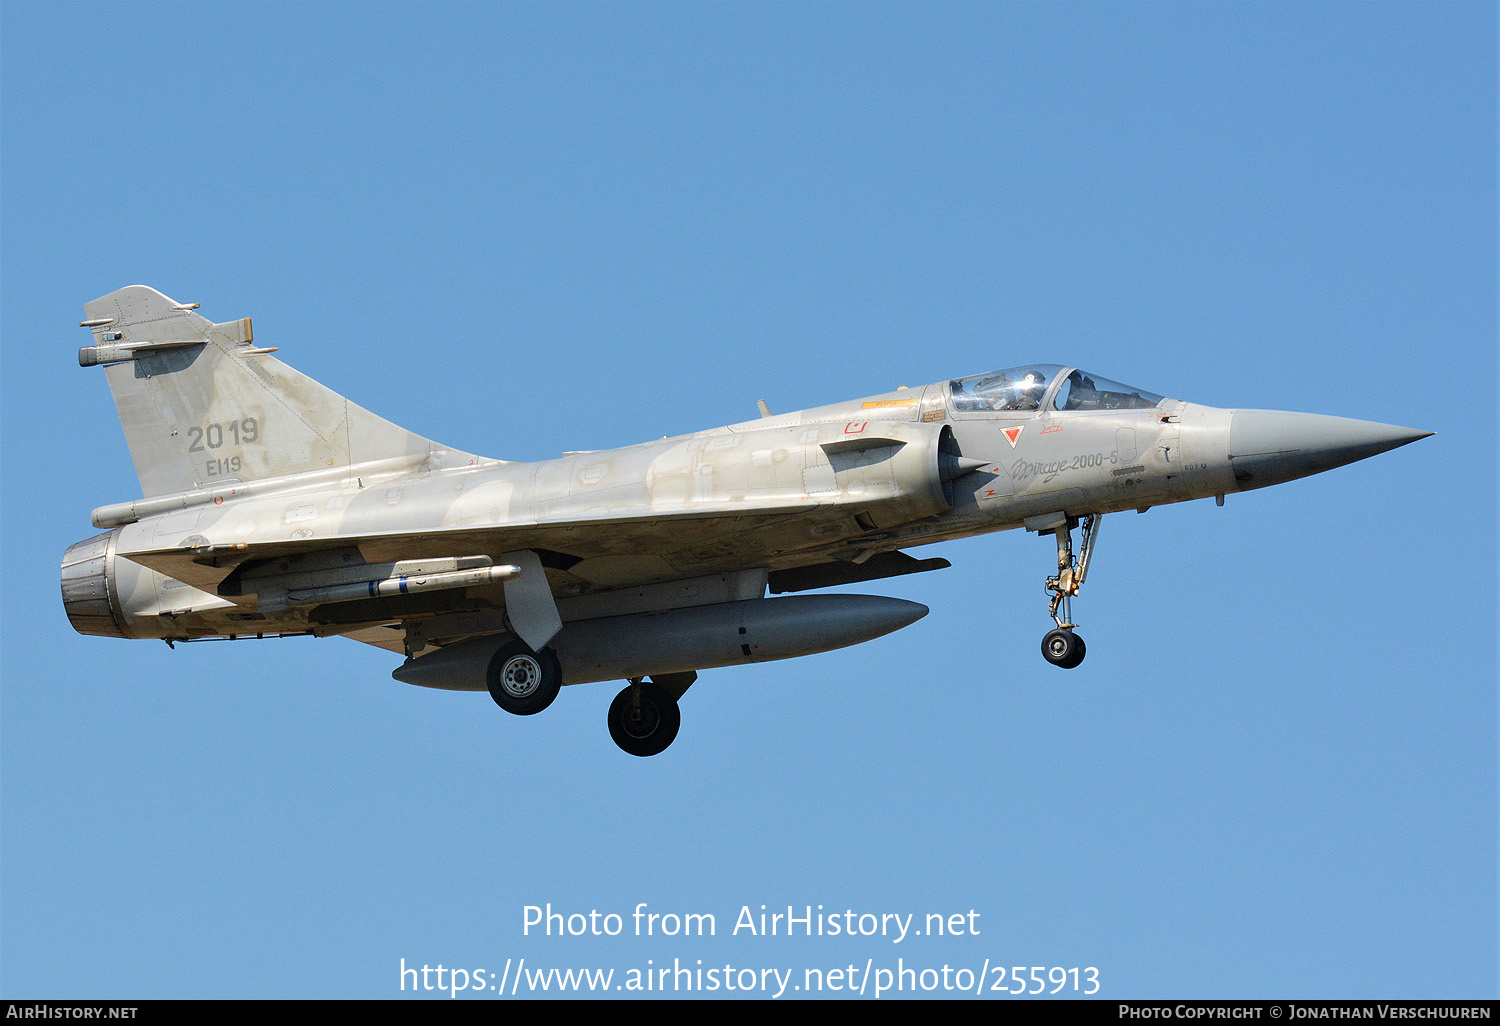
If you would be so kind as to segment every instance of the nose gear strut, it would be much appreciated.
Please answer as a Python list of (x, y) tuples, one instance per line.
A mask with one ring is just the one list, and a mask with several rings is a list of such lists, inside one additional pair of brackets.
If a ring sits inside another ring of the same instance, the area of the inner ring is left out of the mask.
[[(1074, 668), (1083, 661), (1086, 651), (1083, 639), (1073, 631), (1077, 625), (1072, 621), (1071, 598), (1077, 595), (1085, 580), (1102, 514), (1089, 514), (1079, 518), (1069, 517), (1052, 531), (1057, 539), (1058, 575), (1046, 579), (1046, 589), (1053, 593), (1049, 606), (1049, 612), (1058, 628), (1049, 632), (1042, 641), (1042, 653), (1048, 661), (1063, 668)], [(1072, 528), (1082, 523), (1081, 547), (1076, 563), (1072, 551)]]

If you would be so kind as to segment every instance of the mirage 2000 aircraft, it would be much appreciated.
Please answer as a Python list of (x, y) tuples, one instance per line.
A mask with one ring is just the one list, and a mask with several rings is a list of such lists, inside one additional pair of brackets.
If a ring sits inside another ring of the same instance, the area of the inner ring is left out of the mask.
[(609, 733), (625, 752), (645, 757), (665, 750), (680, 728), (678, 701), (702, 669), (809, 655), (873, 639), (917, 621), (927, 607), (890, 597), (838, 594), (767, 597), (939, 569), (950, 563), (904, 552), (914, 546), (1014, 528), (1055, 536), (1057, 557), (1042, 655), (1060, 668), (1077, 667), (1086, 653), (1070, 607), (1085, 578), (1103, 514), (1263, 487), (1334, 468), (1415, 441), (1431, 432), (1315, 414), (1212, 408), (1163, 397), (1074, 367), (1042, 364), (958, 378), (798, 412), (755, 420), (608, 451), (571, 453), (541, 462), (506, 462), (442, 446), (376, 416), (292, 369), (253, 343), (249, 318), (215, 323), (150, 288), (131, 285), (84, 306), (94, 344), (79, 350), (81, 366), (104, 366), (144, 495), (92, 511), (99, 534), (66, 550), (60, 571), (65, 612), (81, 634), (168, 641), (337, 634), (403, 655), (395, 679), (425, 687), (488, 692), (502, 709), (526, 716), (546, 709), (564, 684), (627, 680), (608, 712)]

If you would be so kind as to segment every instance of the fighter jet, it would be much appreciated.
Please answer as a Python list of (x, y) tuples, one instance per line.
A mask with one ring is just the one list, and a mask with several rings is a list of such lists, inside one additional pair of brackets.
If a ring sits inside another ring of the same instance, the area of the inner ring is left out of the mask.
[(104, 367), (144, 496), (93, 510), (97, 535), (67, 548), (60, 573), (65, 614), (81, 634), (177, 642), (309, 635), (346, 637), (402, 655), (395, 680), (431, 688), (488, 692), (502, 709), (521, 716), (543, 712), (566, 685), (624, 680), (608, 712), (609, 733), (624, 752), (649, 757), (670, 746), (680, 726), (679, 700), (703, 669), (801, 656), (863, 642), (907, 626), (927, 613), (927, 607), (889, 596), (796, 593), (946, 568), (948, 560), (911, 556), (912, 547), (1017, 528), (1056, 539), (1043, 657), (1060, 668), (1077, 667), (1086, 653), (1072, 613), (1105, 515), (1259, 488), (1329, 470), (1423, 438), (1431, 432), (1318, 414), (1220, 409), (1172, 399), (1069, 366), (1038, 363), (773, 416), (762, 400), (758, 419), (607, 451), (578, 452), (539, 462), (509, 462), (443, 446), (380, 418), (294, 370), (255, 344), (249, 318), (215, 323), (147, 286), (129, 286), (84, 305), (94, 343), (79, 350), (79, 365)]

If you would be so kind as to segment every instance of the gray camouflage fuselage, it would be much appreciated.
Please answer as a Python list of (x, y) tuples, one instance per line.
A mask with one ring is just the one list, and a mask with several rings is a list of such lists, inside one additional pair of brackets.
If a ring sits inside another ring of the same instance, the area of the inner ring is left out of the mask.
[[(766, 594), (898, 575), (948, 565), (902, 555), (909, 547), (1020, 527), (1049, 533), (1101, 514), (1232, 493), (1314, 473), (1410, 442), (1427, 433), (1335, 417), (1213, 408), (1142, 393), (1070, 368), (1044, 365), (937, 383), (607, 451), (574, 453), (541, 462), (504, 462), (438, 446), (362, 410), (252, 346), (248, 321), (215, 325), (149, 289), (135, 285), (85, 307), (98, 343), (79, 362), (105, 363), (147, 497), (95, 510), (95, 524), (108, 532), (71, 548), (64, 561), (64, 597), (71, 620), (83, 633), (176, 640), (292, 634), (343, 635), (409, 655), (408, 672), (446, 647), (514, 636), (558, 642), (565, 682), (686, 672), (682, 659), (606, 666), (591, 652), (622, 645), (622, 632), (581, 656), (564, 645), (588, 621), (648, 616), (764, 600)], [(400, 678), (442, 687), (487, 687), (460, 677), (397, 672)], [(798, 639), (769, 645), (770, 659), (822, 649)], [(828, 623), (879, 618), (875, 605), (833, 614)], [(918, 617), (889, 606), (894, 619), (871, 637)], [(694, 613), (680, 613), (681, 630), (696, 631)]]

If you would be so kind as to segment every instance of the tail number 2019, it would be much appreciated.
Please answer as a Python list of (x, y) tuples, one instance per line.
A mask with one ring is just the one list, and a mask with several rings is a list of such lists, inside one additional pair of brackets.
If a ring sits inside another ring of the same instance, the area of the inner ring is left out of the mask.
[(210, 423), (202, 428), (195, 426), (189, 428), (189, 452), (199, 452), (221, 448), (225, 444), (226, 436), (232, 445), (249, 444), (259, 442), (259, 427), (257, 418), (247, 417), (239, 420), (220, 423)]

